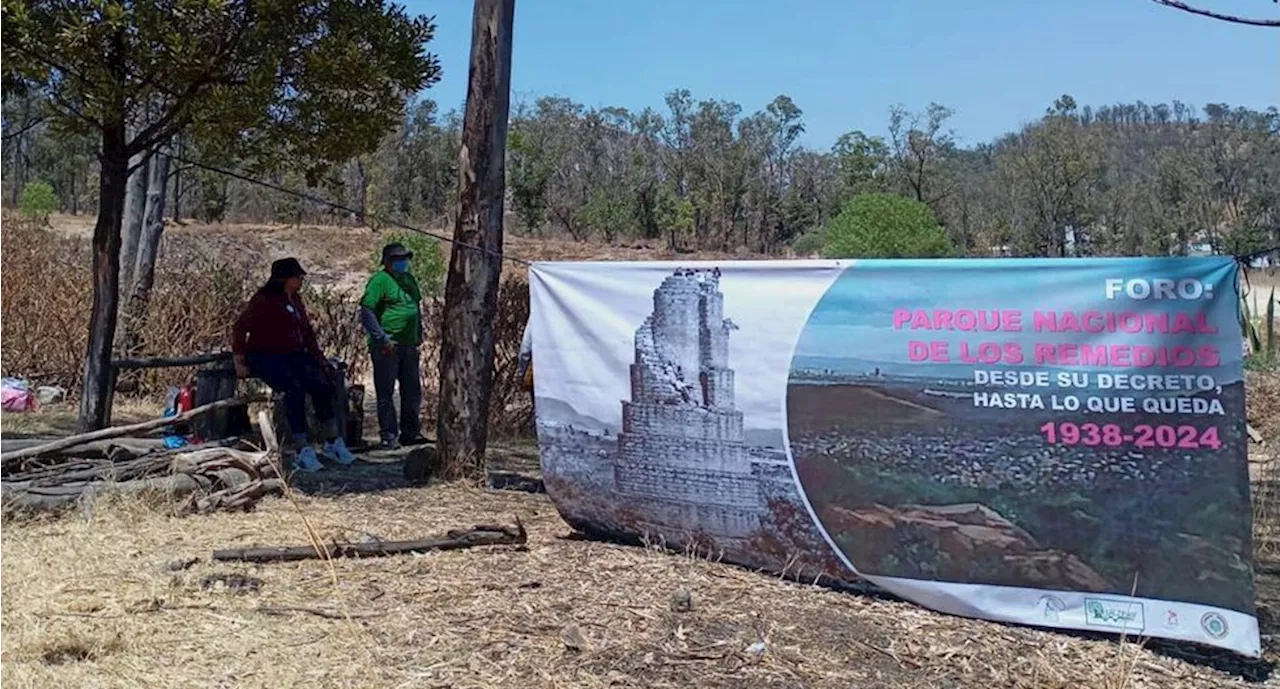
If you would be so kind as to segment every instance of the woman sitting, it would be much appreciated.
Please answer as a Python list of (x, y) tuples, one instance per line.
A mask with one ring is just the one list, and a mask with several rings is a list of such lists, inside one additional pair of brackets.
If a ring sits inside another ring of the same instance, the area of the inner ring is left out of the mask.
[(286, 258), (272, 262), (270, 279), (252, 297), (234, 324), (232, 347), (236, 372), (239, 377), (257, 377), (283, 396), (287, 420), (298, 448), (295, 469), (314, 473), (322, 468), (315, 449), (307, 441), (306, 397), (310, 395), (317, 420), (322, 423), (327, 439), (321, 452), (339, 464), (349, 464), (355, 461), (338, 430), (334, 410), (335, 389), (330, 379), (330, 367), (320, 348), (299, 293), (306, 273), (296, 258)]

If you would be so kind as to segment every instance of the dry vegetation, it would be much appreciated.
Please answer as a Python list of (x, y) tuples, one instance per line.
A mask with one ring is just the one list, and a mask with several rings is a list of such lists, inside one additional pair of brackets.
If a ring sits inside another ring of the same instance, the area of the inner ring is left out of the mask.
[[(7, 687), (775, 687), (1121, 689), (1256, 686), (1276, 659), (1270, 610), (1280, 603), (1276, 549), (1266, 548), (1258, 583), (1268, 661), (1252, 663), (1189, 647), (1048, 632), (938, 615), (908, 603), (793, 583), (696, 557), (575, 539), (545, 496), (484, 491), (457, 484), (420, 489), (404, 488), (396, 465), (365, 465), (319, 475), (290, 499), (267, 499), (255, 513), (176, 518), (168, 508), (137, 499), (103, 500), (61, 517), (6, 523), (0, 562), (0, 678)], [(311, 307), (334, 352), (364, 362), (348, 289), (362, 284), (377, 236), (365, 229), (201, 226), (171, 227), (161, 269), (149, 353), (172, 354), (221, 343), (227, 318), (269, 259), (299, 255), (331, 298), (312, 298)], [(84, 276), (84, 236), (75, 222), (60, 221), (55, 235), (5, 222), (3, 371), (73, 384), (82, 352), (88, 293), (76, 291)], [(480, 523), (509, 523), (518, 515), (529, 529), (529, 544), (389, 558), (251, 566), (210, 563), (212, 548), (306, 544), (308, 523), (330, 540), (418, 538)], [(513, 363), (528, 303), (520, 269), (503, 291), (499, 328), (499, 382), (494, 414), (500, 429), (515, 430), (528, 416), (515, 384)], [(515, 238), (508, 253), (527, 259), (671, 258), (650, 250)], [(1250, 419), (1276, 447), (1280, 446), (1280, 382), (1274, 374), (1250, 373)], [(19, 423), (39, 428), (67, 409), (27, 416), (5, 415), (6, 432)], [(434, 344), (426, 350), (427, 392), (434, 391)], [(158, 390), (173, 381), (160, 375), (142, 382), (143, 393)], [(118, 407), (122, 416), (152, 409), (145, 400)], [(692, 610), (673, 610), (679, 592), (688, 592)], [(1280, 521), (1260, 504), (1261, 527)], [(216, 283), (211, 274), (243, 277)], [(1271, 544), (1269, 525), (1258, 534)]]
[[(367, 228), (210, 225), (169, 226), (157, 264), (156, 286), (135, 356), (172, 356), (226, 348), (234, 315), (263, 278), (270, 261), (286, 256), (298, 256), (309, 270), (308, 308), (326, 353), (349, 363), (351, 380), (370, 386), (364, 335), (355, 317), (358, 294), (370, 272), (370, 256), (382, 240)], [(0, 255), (3, 375), (27, 377), (34, 382), (78, 389), (86, 344), (91, 292), (89, 269), (88, 225), (83, 217), (58, 216), (49, 229), (5, 217), (3, 230), (4, 250)], [(507, 436), (529, 428), (531, 411), (515, 377), (516, 359), (529, 306), (524, 270), (510, 272), (503, 283), (495, 329), (497, 368), (491, 424), (495, 433)], [(161, 400), (166, 389), (191, 379), (196, 369), (155, 369), (122, 377), (123, 399)], [(439, 329), (440, 300), (427, 301), (428, 339), (421, 352), (425, 412), (433, 413), (438, 385)]]

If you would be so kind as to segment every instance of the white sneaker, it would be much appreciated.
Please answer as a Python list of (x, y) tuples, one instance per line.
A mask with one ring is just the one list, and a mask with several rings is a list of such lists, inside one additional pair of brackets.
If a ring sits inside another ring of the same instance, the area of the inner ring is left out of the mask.
[(308, 445), (301, 448), (298, 452), (294, 462), (294, 468), (299, 471), (310, 473), (316, 472), (324, 468), (317, 456), (315, 449)]
[(343, 438), (338, 438), (334, 440), (325, 443), (322, 452), (325, 457), (341, 465), (351, 465), (357, 460), (347, 447)]

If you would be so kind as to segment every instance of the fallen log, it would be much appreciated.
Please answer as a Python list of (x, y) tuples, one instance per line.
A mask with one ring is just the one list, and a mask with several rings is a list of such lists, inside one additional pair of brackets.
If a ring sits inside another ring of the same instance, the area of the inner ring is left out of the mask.
[(180, 514), (206, 514), (218, 511), (247, 511), (253, 508), (261, 498), (270, 495), (281, 495), (284, 490), (284, 482), (278, 478), (253, 481), (241, 486), (230, 487), (204, 496), (191, 495), (179, 510)]
[(193, 366), (231, 360), (232, 352), (215, 352), (186, 356), (171, 357), (125, 358), (113, 360), (112, 364), (115, 368), (126, 370)]
[(527, 540), (527, 534), (521, 522), (517, 517), (515, 527), (483, 525), (464, 531), (451, 531), (446, 537), (421, 540), (397, 541), (378, 541), (367, 543), (338, 542), (316, 546), (238, 548), (215, 550), (213, 556), (214, 561), (269, 563), (315, 559), (375, 557), (467, 548), (478, 546), (524, 544)]
[[(278, 442), (268, 425), (264, 433), (265, 451), (249, 452), (214, 445), (157, 453), (119, 464), (101, 463), (84, 468), (78, 463), (75, 469), (60, 476), (55, 472), (41, 472), (32, 480), (0, 484), (0, 498), (6, 511), (44, 511), (64, 509), (82, 501), (106, 494), (120, 495), (151, 493), (166, 499), (187, 497), (177, 512), (181, 514), (205, 513), (222, 509), (250, 509), (264, 496), (283, 492), (283, 481), (273, 477), (277, 470)], [(261, 412), (260, 421), (267, 422), (266, 412)]]
[(262, 394), (249, 397), (226, 399), (191, 409), (178, 415), (122, 426), (108, 428), (68, 437), (9, 453), (0, 456), (0, 470), (7, 471), (29, 459), (49, 454), (94, 441), (127, 436), (152, 431), (168, 425), (186, 422), (202, 414), (222, 409), (267, 400)]
[[(73, 458), (61, 463), (30, 468), (7, 475), (1, 485), (6, 488), (22, 488), (36, 486), (48, 486), (97, 480), (110, 481), (122, 481), (168, 471), (176, 457), (188, 457), (198, 452), (215, 453), (219, 456), (248, 456), (256, 453), (247, 453), (227, 447), (240, 441), (236, 437), (173, 449), (160, 449), (134, 457), (125, 454), (123, 459), (107, 459)], [(183, 467), (176, 467), (176, 471), (184, 471)]]
[[(86, 459), (125, 459), (137, 457), (152, 452), (166, 449), (163, 438), (116, 438), (88, 442), (69, 448), (73, 453), (62, 451), (51, 453), (43, 456), (63, 458)], [(55, 436), (36, 439), (5, 440), (0, 451), (0, 457), (6, 457), (11, 453), (15, 453), (27, 449), (42, 446), (59, 439)]]
[(70, 507), (83, 500), (88, 500), (107, 495), (136, 495), (146, 493), (153, 493), (162, 498), (172, 499), (200, 492), (208, 493), (219, 487), (232, 487), (243, 486), (258, 478), (241, 469), (229, 468), (215, 471), (208, 474), (179, 474), (117, 482), (102, 481), (82, 484), (45, 487), (34, 487), (18, 490), (4, 488), (1, 499), (6, 510), (29, 511), (55, 511)]

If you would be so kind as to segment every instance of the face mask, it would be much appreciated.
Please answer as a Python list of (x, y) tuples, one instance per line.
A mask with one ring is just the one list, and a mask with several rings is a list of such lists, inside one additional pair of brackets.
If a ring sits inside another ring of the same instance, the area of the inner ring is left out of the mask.
[(396, 259), (391, 262), (391, 267), (394, 273), (406, 273), (409, 269), (410, 263), (408, 259)]

